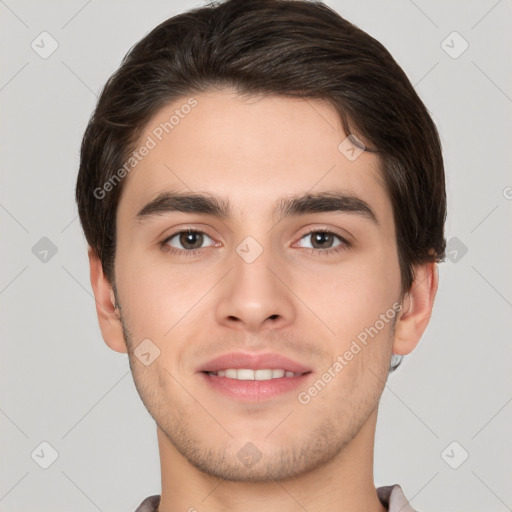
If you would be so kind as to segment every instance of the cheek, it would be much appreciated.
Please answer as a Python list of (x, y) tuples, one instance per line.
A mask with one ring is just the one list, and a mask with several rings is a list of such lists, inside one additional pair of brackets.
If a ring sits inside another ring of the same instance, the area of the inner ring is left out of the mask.
[[(392, 315), (393, 311), (387, 312), (399, 298), (400, 288), (400, 275), (397, 258), (393, 258), (393, 254), (374, 252), (360, 256), (356, 255), (338, 265), (313, 268), (307, 273), (298, 273), (295, 278), (295, 289), (300, 290), (299, 296), (307, 297), (307, 306), (325, 323), (332, 335), (342, 341), (346, 341), (354, 337), (366, 327), (373, 325), (384, 314)], [(311, 283), (317, 283), (314, 287)]]
[(324, 333), (323, 338), (329, 359), (325, 369), (336, 375), (332, 389), (336, 395), (357, 398), (356, 401), (363, 398), (362, 392), (369, 392), (374, 398), (379, 396), (387, 376), (392, 350), (393, 324), (398, 312), (399, 305), (398, 301), (400, 288), (398, 260), (394, 259), (393, 251), (379, 253), (379, 251), (352, 259), (349, 263), (330, 267), (308, 278), (308, 282), (323, 283), (323, 286), (307, 287), (304, 276), (296, 276), (302, 283), (302, 294), (306, 293), (308, 307), (313, 311), (318, 318), (311, 315), (305, 321), (310, 327), (309, 332), (313, 331), (313, 323), (318, 324), (317, 330)]
[(162, 258), (152, 258), (145, 255), (138, 255), (134, 254), (129, 258), (120, 258), (116, 263), (116, 274), (119, 296), (125, 316), (130, 319), (130, 324), (137, 328), (138, 333), (149, 337), (154, 336), (161, 339), (180, 319), (187, 316), (193, 307), (211, 286), (207, 275), (184, 265), (168, 265), (162, 264)]

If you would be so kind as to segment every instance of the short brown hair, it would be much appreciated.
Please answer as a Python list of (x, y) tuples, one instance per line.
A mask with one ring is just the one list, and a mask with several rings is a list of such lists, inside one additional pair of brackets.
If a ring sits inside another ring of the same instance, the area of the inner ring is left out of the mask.
[(258, 93), (326, 100), (337, 110), (346, 134), (355, 135), (364, 142), (366, 150), (379, 154), (383, 176), (393, 208), (403, 293), (411, 288), (416, 264), (443, 260), (445, 256), (444, 224), (446, 216), (445, 180), (441, 144), (434, 122), (405, 74), (390, 54), (380, 43), (322, 3), (303, 0), (228, 0), (221, 3), (194, 9), (166, 20), (155, 28), (131, 49), (104, 87), (84, 135), (76, 191), (78, 210), (87, 241), (100, 257), (105, 275), (113, 284), (116, 231), (116, 214), (123, 183), (113, 187), (101, 198), (94, 192), (110, 181), (126, 161), (150, 118), (168, 103), (188, 95), (224, 86), (233, 86), (242, 94)]

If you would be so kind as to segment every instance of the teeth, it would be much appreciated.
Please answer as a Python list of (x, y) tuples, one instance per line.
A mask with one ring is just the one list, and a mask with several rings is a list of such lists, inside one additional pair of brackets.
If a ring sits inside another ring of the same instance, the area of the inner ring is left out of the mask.
[(236, 379), (239, 380), (255, 380), (255, 373), (253, 370), (247, 369), (238, 369), (237, 372)]
[(291, 371), (286, 371), (283, 369), (260, 369), (256, 370), (248, 369), (226, 369), (224, 370), (220, 370), (216, 372), (208, 372), (212, 375), (240, 380), (256, 380), (260, 381), (264, 380), (268, 380), (285, 377), (292, 377), (301, 375), (301, 373), (295, 373)]

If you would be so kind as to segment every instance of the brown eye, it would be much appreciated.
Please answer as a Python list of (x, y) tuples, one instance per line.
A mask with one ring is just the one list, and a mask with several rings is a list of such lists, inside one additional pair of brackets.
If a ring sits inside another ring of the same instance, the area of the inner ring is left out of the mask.
[(311, 235), (312, 245), (315, 248), (331, 248), (334, 241), (334, 237), (332, 234), (324, 232), (316, 232)]
[(187, 230), (178, 232), (170, 236), (164, 243), (176, 249), (180, 249), (186, 251), (190, 251), (202, 248), (204, 243), (206, 239), (212, 240), (209, 236), (202, 232), (198, 231)]
[[(331, 249), (337, 247), (341, 245), (347, 245), (346, 241), (340, 236), (336, 234), (329, 231), (321, 230), (313, 231), (303, 236), (301, 240), (310, 239), (309, 245), (300, 245), (303, 247), (314, 249)], [(335, 239), (340, 240), (337, 244)]]

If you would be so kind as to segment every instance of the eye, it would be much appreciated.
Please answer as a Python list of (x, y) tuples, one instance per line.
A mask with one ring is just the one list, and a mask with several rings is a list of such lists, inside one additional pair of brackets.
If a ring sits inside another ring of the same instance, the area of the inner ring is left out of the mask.
[[(336, 252), (350, 247), (350, 243), (346, 239), (334, 232), (326, 229), (318, 230), (319, 229), (311, 231), (302, 237), (301, 240), (310, 240), (309, 244), (299, 246), (323, 252), (325, 253)], [(337, 238), (338, 243), (335, 242)]]
[[(181, 252), (179, 251), (193, 252), (204, 247), (204, 243), (206, 239), (213, 241), (205, 232), (189, 229), (176, 232), (171, 235), (162, 242), (162, 245), (172, 248), (170, 252)], [(208, 246), (213, 244), (207, 244)]]

